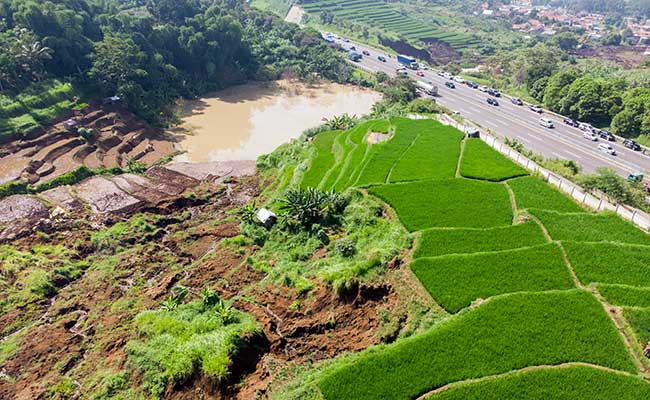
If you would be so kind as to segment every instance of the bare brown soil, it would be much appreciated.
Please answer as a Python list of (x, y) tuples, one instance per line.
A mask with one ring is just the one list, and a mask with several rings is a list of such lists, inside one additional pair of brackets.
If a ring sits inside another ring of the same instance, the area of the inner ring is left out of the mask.
[[(169, 387), (165, 399), (241, 399), (264, 398), (269, 386), (283, 366), (328, 359), (347, 351), (358, 351), (380, 342), (378, 311), (399, 308), (400, 298), (389, 283), (361, 284), (342, 297), (336, 296), (327, 285), (320, 283), (306, 296), (290, 288), (271, 285), (263, 282), (265, 274), (252, 268), (246, 261), (255, 246), (233, 248), (218, 246), (221, 240), (239, 234), (239, 223), (229, 218), (233, 208), (243, 205), (260, 192), (256, 177), (230, 178), (227, 183), (206, 183), (192, 189), (192, 197), (185, 194), (169, 196), (144, 209), (145, 215), (155, 216), (157, 230), (148, 236), (120, 237), (124, 251), (113, 256), (109, 253), (99, 258), (118, 257), (115, 265), (108, 269), (91, 268), (73, 282), (62, 282), (53, 298), (10, 311), (0, 317), (0, 328), (5, 340), (18, 337), (19, 348), (2, 366), (5, 379), (0, 379), (0, 399), (49, 399), (48, 391), (65, 377), (72, 377), (77, 389), (71, 398), (84, 399), (96, 388), (99, 368), (104, 374), (129, 371), (129, 385), (136, 386), (143, 381), (140, 372), (128, 363), (125, 347), (128, 341), (137, 337), (132, 318), (140, 311), (157, 307), (174, 285), (183, 284), (195, 295), (206, 287), (213, 287), (224, 299), (236, 298), (235, 307), (253, 314), (262, 327), (262, 334), (247, 338), (247, 344), (233, 364), (231, 380), (218, 383), (202, 377), (194, 377), (180, 387)], [(54, 221), (47, 236), (32, 234), (9, 242), (16, 247), (25, 251), (39, 244), (74, 244), (81, 258), (97, 252), (88, 242), (91, 233), (126, 217), (106, 215), (102, 220), (88, 220), (80, 209), (75, 216)]]
[(74, 111), (71, 119), (77, 123), (76, 128), (85, 128), (94, 131), (94, 137), (88, 140), (83, 139), (75, 130), (66, 129), (64, 124), (67, 120), (61, 120), (44, 129), (38, 130), (29, 136), (2, 144), (0, 151), (0, 183), (21, 179), (30, 183), (51, 179), (85, 165), (91, 168), (106, 167), (125, 167), (129, 159), (150, 163), (174, 152), (174, 143), (160, 131), (151, 127), (144, 121), (126, 110), (118, 106), (95, 103), (82, 110)]
[(644, 64), (649, 58), (644, 53), (647, 47), (633, 46), (600, 46), (592, 48), (582, 49), (577, 52), (578, 57), (599, 59), (611, 61), (627, 69), (638, 68), (644, 65)]

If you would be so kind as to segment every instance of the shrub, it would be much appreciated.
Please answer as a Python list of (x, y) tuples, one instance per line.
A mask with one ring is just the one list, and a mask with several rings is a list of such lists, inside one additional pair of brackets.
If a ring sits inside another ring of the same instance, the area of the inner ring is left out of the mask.
[(356, 243), (352, 240), (347, 238), (343, 238), (335, 241), (335, 249), (337, 253), (346, 258), (353, 257), (356, 252)]
[(325, 226), (337, 223), (338, 219), (341, 215), (347, 205), (347, 200), (339, 194), (333, 191), (325, 192), (311, 187), (305, 190), (300, 188), (290, 189), (280, 200), (280, 210), (283, 211), (286, 218), (303, 226), (309, 228), (314, 224), (320, 224)]

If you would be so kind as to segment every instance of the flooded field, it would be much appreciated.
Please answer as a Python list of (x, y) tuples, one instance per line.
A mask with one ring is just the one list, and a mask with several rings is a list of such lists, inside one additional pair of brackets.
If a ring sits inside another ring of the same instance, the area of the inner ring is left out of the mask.
[(373, 104), (380, 99), (380, 94), (375, 92), (338, 84), (326, 84), (311, 86), (305, 84), (282, 81), (271, 83), (254, 83), (233, 87), (217, 93), (213, 96), (194, 101), (186, 101), (182, 106), (182, 115), (183, 125), (172, 133), (178, 138), (178, 148), (187, 152), (178, 157), (178, 161), (202, 162), (228, 160), (252, 160), (299, 136), (306, 129), (319, 125), (324, 118), (328, 118), (345, 113), (361, 115), (369, 112)]

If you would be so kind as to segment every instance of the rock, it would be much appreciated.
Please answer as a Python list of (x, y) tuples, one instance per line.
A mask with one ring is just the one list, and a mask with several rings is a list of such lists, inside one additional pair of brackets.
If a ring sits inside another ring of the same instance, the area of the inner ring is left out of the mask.
[(10, 223), (17, 222), (22, 220), (31, 219), (36, 221), (49, 216), (49, 211), (47, 207), (44, 203), (33, 197), (24, 195), (13, 195), (15, 196), (10, 196), (0, 201), (0, 223)]
[(256, 172), (256, 163), (252, 160), (242, 160), (240, 161), (222, 161), (202, 163), (177, 163), (166, 165), (165, 168), (174, 171), (201, 181), (206, 179), (215, 180), (229, 176), (253, 176)]
[(97, 214), (110, 213), (126, 213), (134, 211), (143, 205), (142, 201), (134, 197), (122, 190), (112, 181), (102, 176), (94, 176), (83, 181), (76, 186), (76, 193), (81, 200), (90, 206), (92, 212)]
[(41, 193), (38, 196), (55, 205), (60, 209), (69, 211), (83, 208), (83, 203), (79, 199), (74, 196), (70, 187), (68, 186), (59, 186)]

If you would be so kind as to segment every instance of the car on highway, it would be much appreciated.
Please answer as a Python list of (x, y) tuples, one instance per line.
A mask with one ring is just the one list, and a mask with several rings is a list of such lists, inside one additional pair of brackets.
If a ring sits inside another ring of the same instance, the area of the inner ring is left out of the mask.
[(488, 92), (489, 88), (486, 86), (480, 86), (479, 89), (482, 92)]
[(343, 41), (347, 43), (351, 42), (350, 41), (348, 38), (344, 38)]
[(539, 106), (531, 104), (527, 107), (532, 111), (541, 114), (543, 111), (543, 109)]
[(586, 131), (583, 133), (583, 137), (592, 141), (598, 141), (598, 137), (594, 132), (590, 131)]
[(490, 95), (496, 97), (501, 97), (501, 95), (499, 91), (493, 88), (489, 88), (487, 92)]
[(616, 140), (615, 136), (610, 133), (609, 131), (605, 130), (600, 130), (598, 133), (599, 137), (608, 141), (616, 141)]
[(386, 58), (380, 55), (377, 58), (378, 60), (382, 62), (386, 62)]
[(543, 117), (539, 119), (539, 124), (547, 128), (552, 129), (555, 127), (554, 123), (551, 119)]
[(465, 82), (464, 78), (463, 78), (459, 76), (456, 76), (452, 79), (456, 82), (461, 84)]
[(563, 121), (565, 124), (574, 127), (578, 127), (579, 125), (580, 124), (576, 121), (570, 118), (564, 118)]
[(422, 71), (417, 71), (416, 74), (416, 76), (423, 77), (424, 77), (424, 72)]
[(445, 81), (445, 86), (446, 86), (451, 89), (455, 89), (455, 84), (453, 82), (449, 81), (447, 81), (446, 83)]
[(363, 50), (362, 53), (364, 56), (370, 56), (370, 52), (366, 50)]
[(408, 71), (405, 69), (397, 69), (396, 73), (399, 75), (408, 75)]
[(578, 124), (578, 128), (581, 130), (586, 131), (590, 131), (594, 132), (595, 130), (595, 128), (591, 125), (587, 123), (581, 122)]
[(356, 46), (352, 46), (351, 45), (350, 50), (356, 50)]
[(633, 140), (629, 139), (625, 139), (623, 143), (624, 146), (635, 151), (639, 151), (641, 150), (641, 146), (636, 142)]
[(477, 89), (479, 87), (478, 83), (471, 81), (467, 81), (465, 82), (467, 86), (473, 89)]
[(444, 71), (441, 70), (437, 72), (437, 75), (443, 77), (445, 76), (445, 71)]
[(616, 155), (616, 151), (614, 150), (612, 146), (606, 143), (600, 143), (598, 146), (598, 150), (604, 153), (614, 156)]
[(499, 106), (499, 104), (497, 100), (491, 97), (488, 97), (486, 101), (487, 101), (488, 104), (495, 106)]
[(520, 106), (524, 106), (522, 105), (524, 104), (522, 100), (518, 98), (512, 98), (511, 101), (513, 104)]
[(480, 133), (478, 129), (469, 127), (467, 128), (466, 129), (466, 134), (468, 138), (478, 138), (480, 137)]

